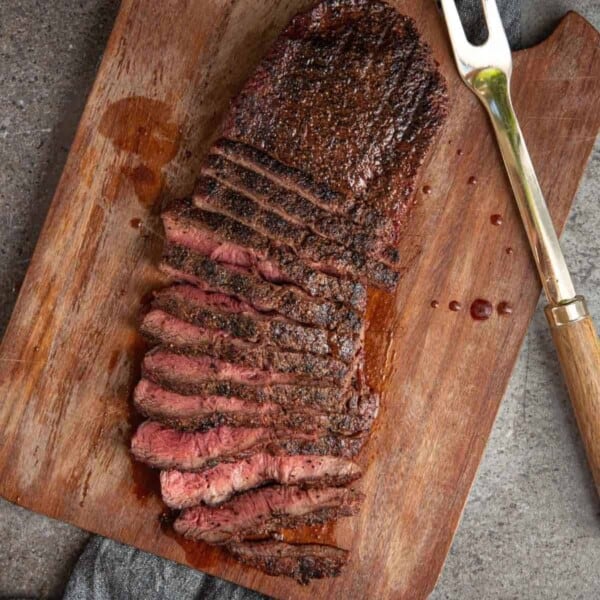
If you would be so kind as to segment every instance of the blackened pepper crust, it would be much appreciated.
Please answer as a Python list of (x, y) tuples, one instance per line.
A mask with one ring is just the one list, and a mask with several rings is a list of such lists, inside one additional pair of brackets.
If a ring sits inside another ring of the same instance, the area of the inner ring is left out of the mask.
[(334, 203), (341, 194), (345, 210), (363, 222), (377, 227), (385, 237), (392, 240), (410, 205), (417, 170), (447, 113), (447, 91), (445, 82), (437, 70), (429, 49), (420, 39), (413, 21), (384, 3), (370, 0), (330, 0), (293, 19), (234, 102), (223, 130), (223, 135), (258, 149), (297, 171), (299, 180), (308, 181), (321, 188), (320, 197), (326, 197), (328, 191)]

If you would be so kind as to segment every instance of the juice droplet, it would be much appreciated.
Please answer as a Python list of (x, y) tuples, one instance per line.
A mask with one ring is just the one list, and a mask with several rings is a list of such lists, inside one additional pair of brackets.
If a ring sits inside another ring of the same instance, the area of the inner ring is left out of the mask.
[(507, 255), (511, 255), (515, 252), (514, 251), (512, 247), (507, 247), (506, 250), (505, 249)]
[(468, 184), (471, 185), (476, 185), (478, 182), (477, 178), (475, 176), (471, 176), (468, 180)]
[(140, 218), (134, 218), (130, 220), (130, 226), (135, 229), (137, 229), (141, 228), (142, 223)]
[(503, 219), (501, 215), (499, 214), (492, 214), (490, 218), (491, 223), (496, 226), (499, 226), (503, 224)]
[(422, 189), (423, 194), (429, 195), (432, 193), (432, 189), (431, 186), (427, 185), (424, 185)]
[(160, 514), (159, 514), (158, 518), (159, 524), (162, 530), (167, 530), (171, 528), (173, 524), (176, 519), (176, 515), (171, 511), (167, 509), (167, 510)]
[(432, 309), (433, 307), (434, 309), (439, 307), (439, 302), (437, 300), (433, 300), (430, 305), (431, 305)]
[(493, 312), (493, 308), (492, 304), (488, 301), (483, 299), (476, 299), (472, 304), (470, 310), (472, 318), (476, 320), (481, 320), (481, 321), (489, 319)]
[(452, 311), (457, 312), (462, 310), (462, 305), (457, 301), (451, 301), (449, 304), (449, 309)]
[(511, 304), (505, 301), (498, 303), (497, 310), (500, 315), (508, 315), (512, 314), (513, 310), (513, 308)]
[(461, 156), (465, 153), (464, 152), (462, 149), (458, 149), (457, 151), (457, 155), (460, 156)]

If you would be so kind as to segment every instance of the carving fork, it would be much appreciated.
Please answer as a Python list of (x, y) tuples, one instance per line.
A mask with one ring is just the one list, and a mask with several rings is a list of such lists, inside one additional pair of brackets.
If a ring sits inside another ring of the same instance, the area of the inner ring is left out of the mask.
[(545, 312), (551, 331), (597, 490), (600, 495), (600, 348), (597, 333), (583, 297), (576, 294), (555, 230), (513, 107), (510, 92), (510, 81), (512, 70), (512, 58), (508, 41), (495, 0), (482, 0), (489, 36), (483, 45), (475, 46), (468, 42), (454, 0), (440, 0), (458, 70), (464, 82), (482, 102), (490, 116), (548, 303)]

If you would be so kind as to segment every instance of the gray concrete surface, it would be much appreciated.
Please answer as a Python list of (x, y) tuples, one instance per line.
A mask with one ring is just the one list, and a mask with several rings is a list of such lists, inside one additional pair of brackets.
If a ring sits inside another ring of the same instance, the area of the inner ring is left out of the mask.
[[(600, 597), (600, 507), (595, 496), (542, 313), (539, 309), (530, 329), (470, 498), (460, 527), (433, 599), (591, 599)], [(4, 329), (54, 189), (117, 8), (115, 0), (53, 1), (31, 0), (1, 0), (0, 5), (0, 334)], [(15, 596), (31, 598), (59, 598), (71, 567), (86, 541), (87, 534), (64, 524), (36, 515), (0, 500), (0, 598)], [(600, 316), (600, 208), (597, 201), (600, 178), (600, 145), (597, 146), (564, 237), (564, 246), (579, 289), (587, 295), (594, 313)], [(577, 9), (600, 29), (600, 0), (523, 0), (523, 32), (528, 43), (541, 39), (566, 10)]]

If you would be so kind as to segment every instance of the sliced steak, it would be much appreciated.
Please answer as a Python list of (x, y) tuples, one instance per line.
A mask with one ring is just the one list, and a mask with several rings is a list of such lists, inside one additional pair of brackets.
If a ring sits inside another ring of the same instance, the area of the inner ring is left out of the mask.
[(319, 544), (292, 544), (269, 540), (271, 541), (230, 543), (227, 547), (228, 551), (240, 562), (274, 576), (286, 576), (294, 579), (302, 584), (306, 584), (312, 579), (338, 576), (348, 560), (349, 551), (332, 546)]
[(288, 285), (278, 285), (270, 283), (237, 267), (222, 264), (182, 246), (167, 243), (164, 250), (160, 267), (168, 275), (178, 280), (193, 283), (205, 290), (230, 295), (249, 304), (260, 312), (273, 312), (304, 324), (325, 328), (330, 330), (339, 329), (350, 332), (357, 332), (361, 327), (361, 319), (353, 310), (337, 303), (322, 299), (312, 298), (298, 288)]
[(295, 430), (300, 432), (323, 434), (331, 433), (352, 436), (370, 430), (378, 411), (378, 395), (366, 393), (360, 397), (358, 405), (341, 414), (321, 412), (312, 408), (299, 407), (286, 410), (278, 404), (266, 402), (261, 404), (232, 397), (201, 395), (182, 395), (165, 389), (146, 379), (142, 379), (136, 387), (134, 394), (134, 403), (138, 411), (145, 416), (171, 427), (184, 430), (205, 430), (212, 427), (223, 425), (242, 427), (270, 427), (279, 430)]
[(131, 450), (136, 459), (152, 467), (164, 469), (174, 469), (195, 471), (212, 467), (222, 462), (233, 462), (265, 450), (273, 454), (287, 454), (292, 455), (303, 454), (340, 456), (350, 458), (358, 454), (366, 439), (366, 435), (348, 436), (338, 436), (331, 434), (308, 434), (296, 431), (280, 431), (269, 428), (237, 428), (222, 426), (203, 432), (186, 432), (170, 428), (154, 421), (146, 421), (140, 425), (132, 439)]
[(142, 322), (142, 333), (156, 346), (146, 355), (134, 397), (135, 408), (149, 418), (132, 437), (131, 450), (136, 459), (161, 470), (162, 495), (170, 506), (182, 510), (173, 527), (187, 538), (225, 546), (240, 561), (275, 575), (285, 574), (305, 584), (312, 577), (336, 576), (349, 557), (345, 550), (318, 544), (290, 544), (268, 540), (284, 529), (322, 523), (358, 512), (363, 495), (346, 487), (360, 475), (360, 468), (351, 460), (363, 447), (378, 410), (379, 398), (366, 385), (364, 374), (366, 284), (393, 291), (403, 270), (396, 246), (412, 205), (417, 172), (447, 112), (447, 89), (426, 45), (419, 40), (413, 21), (379, 0), (325, 0), (293, 19), (236, 98), (203, 167), (192, 198), (173, 202), (163, 214), (167, 240), (160, 268), (179, 284), (157, 293)]
[(135, 388), (134, 395), (134, 404), (137, 410), (144, 416), (174, 428), (187, 430), (206, 429), (221, 425), (251, 427), (270, 426), (275, 418), (283, 413), (278, 404), (268, 403), (258, 404), (254, 402), (241, 400), (233, 397), (211, 396), (185, 396), (165, 389), (146, 379), (142, 379)]
[(335, 206), (356, 221), (374, 228), (387, 239), (393, 239), (410, 206), (416, 173), (447, 113), (447, 94), (445, 82), (437, 70), (429, 49), (419, 38), (413, 21), (385, 3), (371, 0), (329, 0), (294, 18), (272, 47), (234, 102), (223, 128), (223, 136), (256, 149), (246, 153), (244, 166), (253, 166), (281, 185), (291, 187), (327, 207)]
[(347, 276), (392, 291), (398, 280), (398, 273), (385, 263), (361, 253), (352, 247), (345, 247), (339, 243), (316, 234), (309, 228), (292, 221), (272, 210), (264, 208), (253, 199), (230, 188), (213, 178), (202, 176), (197, 181), (194, 196), (194, 203), (200, 208), (210, 211), (221, 212), (228, 216), (239, 220), (244, 224), (255, 229), (268, 238), (291, 247), (297, 255), (315, 269), (340, 276)]
[(272, 283), (290, 283), (298, 286), (312, 296), (321, 296), (347, 304), (355, 309), (364, 310), (366, 303), (366, 291), (363, 285), (348, 279), (343, 279), (315, 270), (295, 256), (289, 248), (276, 243), (230, 216), (205, 210), (195, 207), (191, 199), (187, 198), (171, 202), (168, 210), (162, 213), (162, 217), (168, 241), (187, 247), (215, 261), (240, 267), (256, 274)]
[(201, 433), (191, 433), (174, 430), (152, 421), (146, 421), (139, 426), (132, 439), (131, 450), (136, 459), (153, 467), (162, 468), (174, 468), (190, 470), (206, 468), (224, 460), (234, 460), (248, 453), (252, 453), (253, 449), (263, 447), (273, 438), (273, 432), (265, 428), (234, 428), (223, 426)]
[(342, 411), (346, 405), (356, 401), (357, 392), (334, 386), (322, 385), (318, 380), (312, 385), (299, 383), (293, 374), (268, 372), (221, 361), (205, 356), (189, 357), (158, 348), (145, 355), (142, 366), (142, 373), (144, 377), (168, 389), (184, 395), (202, 395), (232, 397), (259, 402), (272, 402), (288, 407), (318, 407), (329, 412)]
[(362, 472), (356, 463), (343, 458), (323, 456), (276, 456), (266, 453), (259, 453), (234, 463), (224, 463), (199, 473), (172, 470), (160, 472), (162, 498), (169, 507), (179, 509), (191, 507), (202, 503), (213, 506), (226, 501), (235, 494), (259, 487), (267, 483), (274, 483), (307, 487), (334, 487), (347, 485), (360, 477)]
[(358, 492), (344, 488), (303, 489), (296, 487), (274, 486), (248, 492), (234, 498), (228, 502), (217, 507), (198, 506), (184, 510), (174, 524), (175, 530), (187, 538), (214, 544), (221, 544), (243, 540), (248, 537), (266, 536), (285, 528), (320, 524), (345, 516), (353, 516), (359, 509), (363, 496)]
[(303, 195), (278, 185), (270, 179), (229, 159), (228, 155), (236, 157), (235, 147), (240, 145), (221, 139), (212, 149), (212, 153), (207, 157), (202, 168), (202, 174), (216, 179), (232, 189), (289, 218), (296, 223), (308, 226), (313, 232), (378, 260), (382, 260), (392, 267), (397, 265), (400, 257), (397, 248), (384, 245), (381, 239), (373, 229), (354, 222), (346, 215), (324, 208), (318, 204), (314, 203)]
[(235, 338), (272, 345), (285, 350), (308, 352), (320, 355), (333, 355), (345, 362), (352, 361), (360, 346), (360, 339), (356, 336), (305, 326), (275, 315), (267, 315), (260, 313), (245, 303), (223, 294), (209, 293), (189, 285), (175, 285), (160, 291), (156, 292), (152, 306), (197, 326), (223, 332)]
[(299, 378), (311, 377), (326, 382), (342, 382), (349, 373), (349, 365), (331, 357), (325, 357), (309, 353), (287, 352), (266, 344), (259, 344), (234, 338), (222, 331), (203, 328), (187, 322), (158, 309), (153, 309), (144, 316), (140, 328), (141, 333), (150, 343), (164, 346), (175, 352), (192, 356), (205, 355), (228, 362), (262, 370), (294, 374)]

